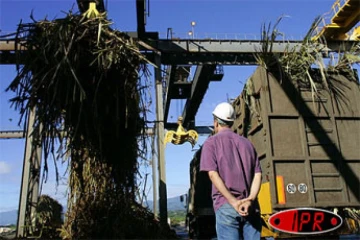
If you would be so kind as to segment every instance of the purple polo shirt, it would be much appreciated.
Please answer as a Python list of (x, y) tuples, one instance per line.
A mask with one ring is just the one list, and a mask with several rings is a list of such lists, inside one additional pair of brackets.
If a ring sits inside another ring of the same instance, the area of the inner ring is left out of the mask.
[[(220, 176), (229, 190), (237, 199), (241, 199), (245, 198), (249, 195), (251, 183), (255, 173), (261, 172), (260, 162), (259, 161), (255, 149), (249, 140), (235, 133), (230, 129), (224, 129), (206, 140), (202, 147), (200, 163), (200, 171), (217, 171)], [(225, 203), (227, 203), (226, 199), (212, 184), (212, 196), (214, 208), (215, 211)]]

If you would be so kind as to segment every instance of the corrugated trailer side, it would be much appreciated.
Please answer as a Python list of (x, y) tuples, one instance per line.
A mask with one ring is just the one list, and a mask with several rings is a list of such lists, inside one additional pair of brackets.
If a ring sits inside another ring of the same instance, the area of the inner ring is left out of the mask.
[(237, 118), (233, 126), (234, 131), (249, 138), (254, 145), (258, 153), (263, 171), (263, 182), (259, 196), (264, 223), (263, 236), (290, 236), (274, 231), (267, 223), (267, 219), (276, 212), (283, 210), (302, 207), (327, 209), (342, 216), (344, 220), (343, 226), (330, 234), (347, 234), (358, 232), (360, 223), (358, 218), (360, 202), (360, 92), (357, 74), (351, 75), (345, 72), (327, 72), (328, 87), (332, 91), (328, 91), (321, 79), (320, 72), (315, 69), (311, 70), (310, 74), (315, 83), (317, 95), (311, 90), (310, 84), (306, 82), (293, 82), (283, 76), (282, 80), (262, 67), (258, 67), (254, 73), (248, 80), (241, 95), (233, 102)]

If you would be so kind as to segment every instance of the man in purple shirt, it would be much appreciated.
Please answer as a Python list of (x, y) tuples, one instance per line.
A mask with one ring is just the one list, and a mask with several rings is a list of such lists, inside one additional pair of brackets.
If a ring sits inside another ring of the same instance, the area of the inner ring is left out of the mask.
[(215, 134), (207, 139), (202, 147), (200, 166), (200, 171), (207, 171), (212, 183), (212, 196), (214, 209), (216, 216), (216, 224), (217, 238), (220, 240), (243, 239), (248, 240), (260, 239), (261, 227), (261, 222), (259, 206), (257, 199), (261, 184), (261, 167), (255, 149), (249, 140), (235, 133), (231, 130), (231, 126), (234, 120), (234, 110), (231, 104), (225, 102), (218, 105), (213, 112), (214, 120), (214, 130)]

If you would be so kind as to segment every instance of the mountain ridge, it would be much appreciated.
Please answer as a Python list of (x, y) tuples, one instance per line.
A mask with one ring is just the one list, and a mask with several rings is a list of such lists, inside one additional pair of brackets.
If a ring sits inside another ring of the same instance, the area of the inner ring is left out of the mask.
[[(180, 196), (175, 196), (177, 197), (168, 198), (167, 201), (167, 207), (168, 211), (173, 211), (184, 210), (185, 212), (186, 208), (186, 204), (180, 201)], [(147, 206), (152, 212), (153, 210), (153, 202), (152, 200), (148, 200), (147, 202)], [(158, 203), (158, 207), (159, 209), (159, 205)]]

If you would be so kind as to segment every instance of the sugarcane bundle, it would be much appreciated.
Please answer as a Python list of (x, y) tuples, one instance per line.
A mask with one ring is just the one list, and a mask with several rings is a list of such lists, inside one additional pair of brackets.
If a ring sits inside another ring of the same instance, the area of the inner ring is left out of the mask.
[[(21, 43), (27, 51), (21, 54), (25, 56), (25, 64), (20, 66), (17, 76), (9, 87), (17, 93), (16, 97), (11, 100), (22, 113), (36, 106), (38, 118), (49, 135), (58, 133), (59, 126), (66, 132), (67, 136), (71, 136), (70, 145), (79, 141), (89, 150), (91, 155), (99, 154), (104, 139), (100, 138), (102, 132), (115, 135), (124, 134), (124, 129), (130, 129), (135, 124), (140, 111), (139, 106), (139, 83), (138, 79), (140, 70), (145, 67), (145, 59), (138, 49), (132, 39), (120, 32), (114, 31), (110, 28), (110, 22), (104, 18), (97, 18), (89, 19), (82, 16), (69, 14), (66, 18), (52, 21), (39, 21), (28, 24), (20, 24), (18, 29), (19, 35), (23, 35), (26, 41)], [(110, 126), (117, 126), (117, 132)]]
[[(279, 36), (284, 37), (284, 33), (280, 32), (278, 27), (280, 23), (285, 16), (280, 16), (272, 27), (270, 22), (267, 26), (264, 23), (261, 28), (261, 48), (255, 53), (255, 57), (257, 64), (263, 67), (268, 71), (276, 75), (281, 84), (283, 80), (290, 80), (298, 86), (305, 86), (311, 89), (313, 100), (318, 97), (318, 89), (321, 88), (328, 91), (337, 92), (337, 87), (330, 80), (328, 73), (333, 72), (344, 74), (352, 81), (358, 81), (351, 66), (360, 61), (359, 54), (359, 43), (355, 42), (351, 49), (337, 54), (337, 61), (326, 61), (324, 58), (324, 46), (327, 45), (325, 40), (321, 38), (314, 40), (312, 38), (321, 21), (321, 17), (316, 17), (313, 22), (299, 47), (287, 47), (283, 53), (276, 53), (272, 51), (274, 43)], [(315, 76), (313, 69), (317, 69)]]
[(34, 219), (35, 223), (35, 227), (34, 234), (39, 236), (39, 238), (45, 238), (47, 239), (58, 238), (59, 234), (57, 229), (61, 228), (63, 222), (62, 217), (63, 207), (58, 201), (47, 195), (41, 195), (36, 206), (36, 215)]
[(146, 111), (148, 111), (146, 90), (148, 86), (147, 77), (149, 73), (147, 69), (148, 62), (138, 49), (137, 42), (121, 32), (112, 29), (110, 21), (106, 19), (106, 14), (87, 12), (84, 16), (69, 13), (64, 18), (51, 21), (45, 20), (19, 24), (16, 41), (22, 45), (16, 52), (22, 57), (22, 64), (17, 65), (17, 75), (8, 88), (17, 94), (11, 101), (22, 115), (20, 121), (25, 120), (30, 108), (36, 112), (34, 129), (41, 131), (39, 137), (34, 143), (42, 146), (45, 154), (45, 173), (47, 169), (47, 160), (50, 154), (56, 155), (59, 149), (67, 149), (60, 157), (69, 156), (69, 190), (68, 209), (61, 234), (64, 239), (96, 238), (121, 238), (136, 237), (136, 232), (142, 232), (131, 226), (134, 221), (138, 223), (140, 211), (135, 202), (136, 176), (138, 169), (137, 160), (144, 145), (139, 146), (138, 142), (146, 137), (145, 132)]

